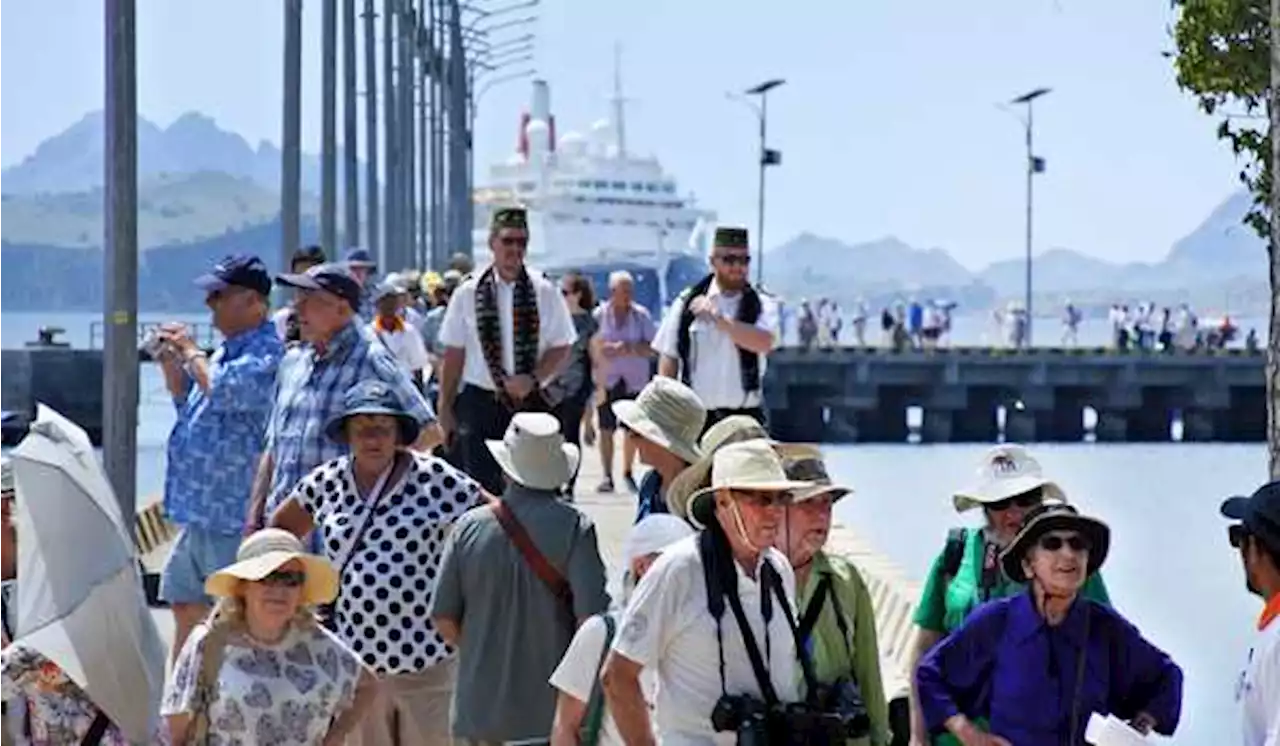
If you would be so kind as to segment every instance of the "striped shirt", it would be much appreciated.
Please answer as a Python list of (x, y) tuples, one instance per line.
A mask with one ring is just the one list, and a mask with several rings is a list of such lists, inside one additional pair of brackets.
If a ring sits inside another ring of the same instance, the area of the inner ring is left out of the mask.
[(435, 415), (404, 369), (389, 350), (377, 340), (360, 319), (356, 318), (331, 339), (321, 356), (312, 345), (303, 345), (290, 349), (281, 363), (276, 382), (275, 403), (267, 427), (266, 448), (273, 456), (273, 473), (266, 506), (267, 515), (287, 498), (299, 480), (320, 465), (347, 454), (347, 447), (328, 438), (324, 432), (326, 423), (341, 412), (345, 392), (358, 382), (369, 379), (381, 380), (397, 392), (406, 410), (425, 425), (435, 421)]

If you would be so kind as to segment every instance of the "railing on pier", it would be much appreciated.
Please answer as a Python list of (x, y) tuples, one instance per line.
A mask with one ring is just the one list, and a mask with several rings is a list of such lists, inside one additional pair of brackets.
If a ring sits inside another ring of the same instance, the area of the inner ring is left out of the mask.
[[(202, 349), (211, 350), (219, 343), (221, 336), (217, 329), (211, 324), (206, 322), (185, 323), (193, 342)], [(105, 330), (103, 322), (95, 321), (90, 324), (89, 347), (93, 349), (101, 349), (105, 339)], [(137, 330), (138, 334), (137, 341), (139, 349), (148, 335), (162, 326), (162, 322), (139, 322)]]

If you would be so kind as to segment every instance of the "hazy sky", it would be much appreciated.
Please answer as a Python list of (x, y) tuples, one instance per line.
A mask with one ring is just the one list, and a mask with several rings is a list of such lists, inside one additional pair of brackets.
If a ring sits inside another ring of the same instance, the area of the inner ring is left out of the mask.
[[(541, 0), (536, 68), (550, 83), (559, 132), (582, 130), (607, 113), (615, 42), (622, 45), (630, 149), (657, 154), (682, 185), (727, 221), (755, 225), (756, 117), (724, 94), (770, 77), (788, 79), (770, 98), (769, 144), (783, 151), (784, 165), (770, 171), (766, 243), (771, 246), (803, 230), (857, 242), (892, 234), (918, 247), (942, 246), (970, 267), (1021, 254), (1023, 243), (1023, 129), (1017, 118), (996, 104), (1041, 84), (1055, 89), (1036, 106), (1037, 152), (1048, 160), (1048, 172), (1037, 179), (1037, 250), (1060, 246), (1119, 260), (1158, 259), (1236, 188), (1234, 158), (1214, 137), (1214, 124), (1177, 90), (1166, 51), (1172, 14), (1168, 0), (987, 0), (975, 3), (887, 0), (766, 2), (762, 0)], [(280, 140), (282, 13), (280, 0), (138, 0), (140, 113), (164, 126), (186, 110), (200, 110), (251, 141)], [(7, 166), (27, 156), (39, 142), (103, 105), (102, 0), (5, 0), (0, 33), (0, 159)], [(514, 147), (519, 113), (529, 98), (527, 81), (494, 88), (481, 101), (476, 141), (478, 165), (504, 158)], [(318, 144), (320, 1), (307, 0), (303, 143), (312, 151)]]

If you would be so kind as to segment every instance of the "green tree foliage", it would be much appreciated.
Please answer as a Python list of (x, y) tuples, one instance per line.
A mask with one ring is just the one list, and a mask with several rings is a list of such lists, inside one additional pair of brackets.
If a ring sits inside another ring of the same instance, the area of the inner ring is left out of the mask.
[(1238, 176), (1254, 196), (1254, 207), (1244, 220), (1263, 238), (1269, 238), (1269, 199), (1272, 177), (1270, 165), (1271, 149), (1267, 123), (1270, 87), (1269, 30), (1270, 0), (1171, 0), (1178, 14), (1171, 33), (1175, 44), (1174, 63), (1178, 86), (1196, 97), (1200, 109), (1209, 115), (1221, 118), (1217, 133), (1219, 138), (1226, 141), (1243, 164)]

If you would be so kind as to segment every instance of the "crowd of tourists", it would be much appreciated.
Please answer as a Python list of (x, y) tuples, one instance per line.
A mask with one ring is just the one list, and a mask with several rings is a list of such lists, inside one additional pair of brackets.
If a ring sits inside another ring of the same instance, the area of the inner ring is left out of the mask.
[[(290, 271), (273, 278), (257, 257), (230, 257), (197, 280), (224, 341), (208, 356), (179, 324), (163, 326), (156, 349), (177, 416), (168, 444), (163, 507), (179, 529), (158, 592), (171, 609), (176, 630), (153, 742), (179, 744), (426, 744), (823, 744), (958, 743), (969, 746), (1081, 744), (1092, 716), (1114, 716), (1139, 733), (1174, 734), (1181, 716), (1183, 671), (1112, 606), (1101, 574), (1113, 539), (1105, 521), (1081, 513), (1025, 447), (998, 445), (982, 458), (977, 482), (954, 493), (955, 510), (982, 512), (983, 526), (949, 533), (921, 594), (908, 709), (890, 707), (870, 592), (856, 565), (827, 547), (835, 505), (853, 491), (830, 477), (820, 448), (770, 439), (761, 396), (762, 377), (779, 334), (778, 303), (748, 283), (748, 235), (742, 228), (716, 230), (708, 276), (683, 292), (657, 325), (631, 298), (631, 277), (616, 273), (601, 304), (583, 276), (547, 277), (524, 264), (529, 229), (523, 209), (497, 210), (490, 233), (491, 261), (477, 269), (459, 265), (439, 277), (398, 275), (375, 282), (375, 262), (360, 250), (331, 263), (319, 248), (300, 250)], [(1280, 483), (1222, 504), (1252, 590), (1269, 600), (1241, 691), (1249, 746), (1280, 742)], [(5, 739), (33, 744), (126, 744), (123, 732), (65, 672), (10, 638), (13, 604), (5, 602)], [(610, 582), (596, 524), (572, 499), (586, 444), (595, 440), (602, 460), (604, 500), (622, 484), (637, 497), (616, 583)], [(15, 576), (14, 487), (5, 472), (5, 580)], [(270, 312), (273, 285), (294, 293), (286, 310)], [(618, 429), (625, 444), (621, 472), (612, 469)], [(637, 483), (632, 458), (648, 468)]]

